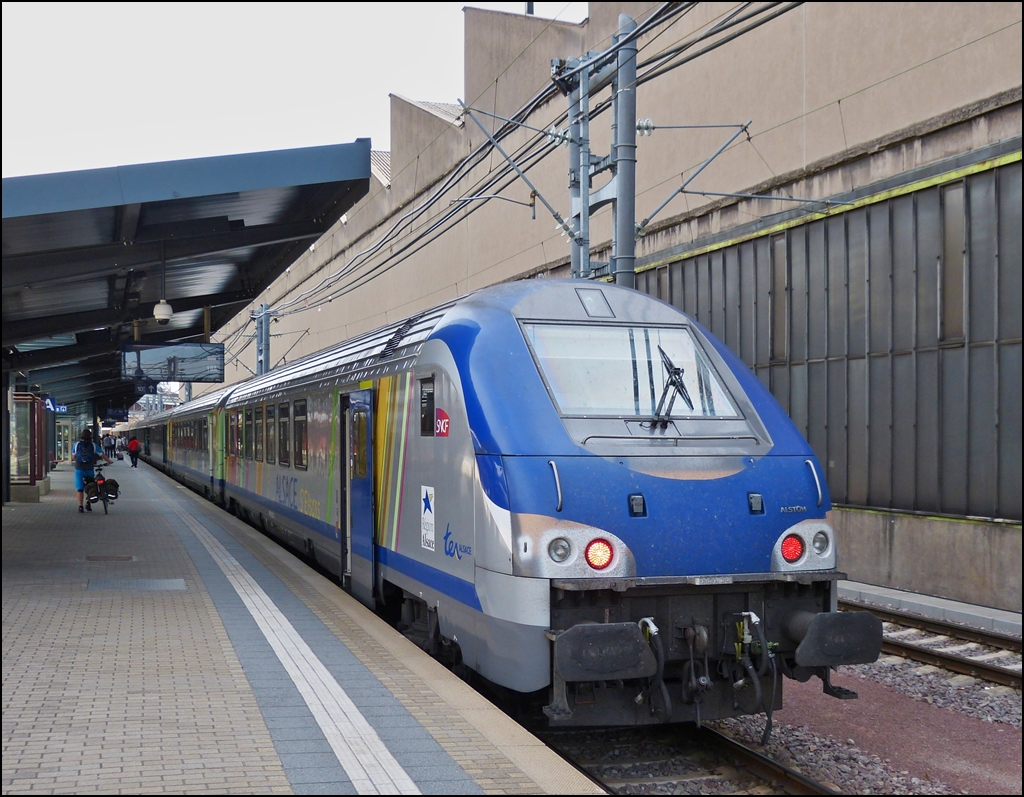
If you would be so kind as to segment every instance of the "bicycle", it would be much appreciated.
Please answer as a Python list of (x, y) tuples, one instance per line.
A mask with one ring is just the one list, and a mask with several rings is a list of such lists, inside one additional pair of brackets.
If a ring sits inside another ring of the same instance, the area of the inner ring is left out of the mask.
[(90, 504), (102, 501), (104, 509), (104, 514), (108, 514), (108, 505), (119, 497), (119, 486), (116, 480), (104, 478), (102, 464), (97, 463), (94, 469), (94, 476), (86, 479), (85, 489), (86, 497)]

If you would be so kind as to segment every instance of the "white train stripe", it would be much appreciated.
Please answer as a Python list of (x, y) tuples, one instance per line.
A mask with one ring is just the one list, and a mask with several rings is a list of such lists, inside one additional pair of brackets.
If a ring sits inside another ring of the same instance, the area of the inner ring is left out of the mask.
[(343, 689), (272, 600), (252, 577), (215, 537), (197, 521), (183, 512), (177, 512), (208, 551), (238, 594), (288, 673), (342, 766), (359, 794), (398, 794), (419, 795), (420, 791)]

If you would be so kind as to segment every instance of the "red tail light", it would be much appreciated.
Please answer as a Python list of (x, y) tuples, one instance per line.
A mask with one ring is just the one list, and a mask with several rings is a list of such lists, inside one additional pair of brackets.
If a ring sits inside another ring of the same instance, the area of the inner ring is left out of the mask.
[(593, 569), (598, 570), (604, 569), (610, 565), (612, 560), (614, 551), (610, 543), (606, 540), (598, 538), (590, 542), (585, 549), (585, 558), (587, 562)]
[(781, 554), (785, 561), (789, 563), (793, 563), (800, 559), (804, 553), (804, 543), (801, 537), (792, 533), (783, 539), (781, 546)]

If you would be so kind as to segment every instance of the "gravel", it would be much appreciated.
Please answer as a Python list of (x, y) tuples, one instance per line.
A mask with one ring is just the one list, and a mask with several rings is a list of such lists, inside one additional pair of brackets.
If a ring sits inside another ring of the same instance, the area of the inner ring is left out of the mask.
[[(657, 728), (645, 732), (634, 730), (574, 732), (570, 740), (564, 736), (557, 746), (597, 777), (611, 786), (616, 793), (634, 795), (663, 794), (695, 794), (772, 793), (770, 789), (707, 750), (684, 741), (676, 733), (665, 737)], [(861, 751), (852, 741), (817, 735), (805, 727), (776, 723), (769, 744), (762, 748), (760, 743), (765, 721), (764, 716), (747, 716), (739, 718), (711, 721), (707, 725), (841, 793), (876, 794), (950, 794), (955, 792), (943, 783), (914, 777), (893, 767), (889, 761)], [(642, 781), (628, 784), (613, 781)]]
[(760, 742), (765, 722), (764, 716), (747, 716), (741, 718), (718, 720), (706, 724), (726, 735), (764, 753), (771, 758), (801, 772), (808, 777), (845, 794), (950, 794), (955, 792), (943, 783), (911, 777), (908, 772), (897, 770), (891, 766), (888, 760), (860, 751), (851, 741), (820, 736), (803, 727), (775, 723), (770, 743), (762, 749)]
[(559, 738), (555, 746), (618, 794), (633, 795), (666, 794), (717, 794), (758, 793), (766, 787), (747, 773), (738, 770), (705, 746), (694, 742), (694, 728), (678, 727), (581, 731)]
[(983, 721), (1001, 723), (1017, 728), (1022, 724), (1022, 694), (1020, 690), (996, 685), (964, 675), (957, 675), (938, 668), (909, 661), (898, 656), (887, 656), (872, 664), (839, 667), (840, 672), (859, 678), (884, 684), (913, 699), (958, 712)]

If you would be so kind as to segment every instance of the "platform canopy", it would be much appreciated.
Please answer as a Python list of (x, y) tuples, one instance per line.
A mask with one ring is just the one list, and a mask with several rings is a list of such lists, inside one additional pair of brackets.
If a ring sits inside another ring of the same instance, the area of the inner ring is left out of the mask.
[[(357, 139), (354, 143), (12, 178), (2, 180), (2, 327), (3, 371), (11, 373), (13, 383), (66, 405), (94, 399), (98, 413), (109, 406), (128, 407), (136, 400), (136, 386), (121, 379), (121, 345), (139, 336), (143, 343), (202, 341), (208, 324), (215, 332), (286, 269), (369, 189), (370, 139)], [(154, 308), (163, 297), (174, 312), (166, 326), (154, 320)]]

